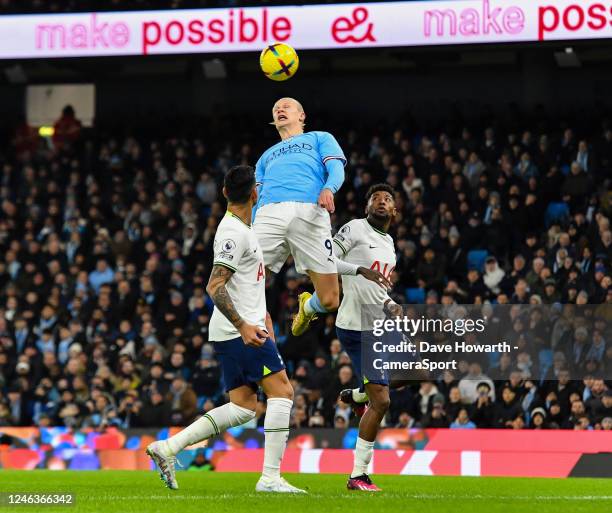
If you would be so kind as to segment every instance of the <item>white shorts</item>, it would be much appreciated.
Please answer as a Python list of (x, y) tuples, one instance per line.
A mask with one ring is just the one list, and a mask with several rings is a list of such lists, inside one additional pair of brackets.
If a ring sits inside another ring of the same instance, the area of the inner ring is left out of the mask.
[(337, 273), (337, 269), (333, 249), (331, 234), (331, 226), (329, 213), (323, 208), (315, 204), (296, 202), (269, 203), (257, 210), (253, 227), (263, 252), (264, 262), (267, 268), (276, 273), (280, 270), (290, 254), (294, 257), (296, 271), (304, 275), (308, 271), (324, 274), (332, 274)]

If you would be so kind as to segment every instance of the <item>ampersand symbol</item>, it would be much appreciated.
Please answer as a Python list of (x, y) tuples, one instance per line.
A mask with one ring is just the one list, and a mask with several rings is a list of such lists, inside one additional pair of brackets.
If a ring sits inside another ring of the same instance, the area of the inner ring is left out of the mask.
[(367, 23), (365, 31), (361, 37), (357, 37), (351, 34), (353, 30), (367, 21), (369, 14), (367, 8), (359, 7), (352, 10), (352, 19), (347, 17), (339, 17), (333, 22), (331, 30), (332, 32), (332, 36), (336, 42), (341, 43), (353, 42), (354, 43), (361, 43), (366, 41), (375, 42), (376, 40), (372, 33), (373, 27), (373, 23)]

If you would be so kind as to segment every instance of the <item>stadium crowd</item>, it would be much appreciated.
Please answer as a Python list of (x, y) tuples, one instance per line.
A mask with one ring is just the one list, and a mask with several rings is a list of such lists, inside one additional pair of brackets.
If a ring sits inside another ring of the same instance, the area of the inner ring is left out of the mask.
[[(203, 411), (225, 401), (220, 371), (206, 333), (213, 304), (204, 291), (212, 261), (212, 242), (225, 206), (219, 189), (225, 172), (232, 164), (253, 164), (262, 150), (276, 139), (270, 128), (243, 138), (238, 123), (209, 119), (201, 136), (144, 137), (83, 128), (69, 107), (56, 124), (53, 139), (41, 139), (33, 129), (22, 123), (0, 153), (0, 423), (5, 426), (146, 427), (187, 424)], [(399, 303), (461, 304), (499, 303), (549, 305), (558, 316), (523, 319), (517, 336), (529, 341), (536, 330), (540, 335), (537, 351), (528, 344), (520, 361), (504, 354), (496, 361), (462, 361), (459, 372), (445, 372), (434, 380), (393, 390), (387, 426), (612, 429), (612, 340), (611, 215), (612, 127), (604, 123), (587, 133), (561, 123), (528, 124), (509, 130), (494, 125), (416, 133), (400, 122), (346, 129), (315, 119), (309, 124), (334, 132), (347, 156), (346, 181), (337, 196), (333, 229), (364, 213), (366, 191), (373, 184), (384, 180), (395, 189), (398, 217), (392, 227), (398, 253), (391, 294)], [(289, 328), (298, 293), (308, 285), (289, 263), (267, 282), (268, 307), (275, 322), (276, 337), (297, 393), (291, 421), (294, 427), (346, 426), (355, 422), (349, 409), (338, 401), (339, 390), (357, 385), (353, 370), (335, 335), (333, 314), (324, 317), (303, 337), (292, 337)], [(559, 304), (598, 304), (592, 330), (575, 324)], [(534, 366), (548, 362), (547, 380), (540, 380)], [(565, 325), (563, 343), (551, 335), (558, 323)]]

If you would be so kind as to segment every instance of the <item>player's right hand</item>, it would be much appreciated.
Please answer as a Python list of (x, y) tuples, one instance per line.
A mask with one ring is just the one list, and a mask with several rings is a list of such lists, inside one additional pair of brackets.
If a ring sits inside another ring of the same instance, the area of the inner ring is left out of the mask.
[(245, 344), (255, 347), (261, 347), (265, 342), (269, 336), (267, 332), (258, 326), (249, 324), (245, 322), (239, 328), (240, 334)]

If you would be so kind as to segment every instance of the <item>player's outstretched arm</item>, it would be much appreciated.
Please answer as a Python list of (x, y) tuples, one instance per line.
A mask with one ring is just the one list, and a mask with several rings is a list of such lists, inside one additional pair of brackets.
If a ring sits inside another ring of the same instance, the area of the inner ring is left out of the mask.
[(221, 265), (214, 265), (206, 289), (207, 292), (220, 312), (233, 324), (240, 333), (246, 345), (260, 346), (264, 344), (268, 336), (266, 332), (257, 326), (247, 323), (238, 313), (226, 288), (226, 284), (234, 273), (228, 268)]
[[(370, 269), (366, 267), (350, 263), (343, 260), (344, 255), (344, 251), (343, 247), (337, 238), (334, 238), (334, 254), (337, 266), (338, 274), (343, 275), (361, 275), (366, 279), (378, 284), (385, 289), (391, 288), (392, 284), (388, 278), (384, 276), (381, 272)], [(343, 239), (347, 244), (346, 239)]]
[(360, 266), (357, 270), (357, 275), (360, 275), (369, 280), (376, 283), (382, 287), (386, 289), (392, 288), (392, 284), (389, 278), (385, 277), (381, 272), (370, 269), (366, 267)]

